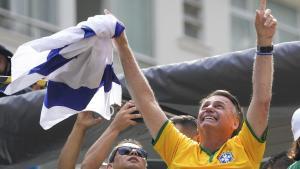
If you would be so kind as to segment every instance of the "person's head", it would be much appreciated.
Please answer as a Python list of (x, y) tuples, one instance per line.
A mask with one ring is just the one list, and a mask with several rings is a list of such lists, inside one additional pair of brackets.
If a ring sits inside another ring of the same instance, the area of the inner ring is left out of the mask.
[(177, 129), (182, 133), (188, 137), (195, 140), (196, 142), (197, 132), (197, 125), (196, 118), (192, 117), (194, 116), (186, 115), (182, 115), (178, 116), (174, 116), (171, 118), (170, 119), (174, 124)]
[(126, 139), (122, 141), (115, 147), (114, 148), (109, 156), (107, 169), (112, 169), (110, 168), (117, 169), (146, 169), (147, 165), (147, 153), (143, 148), (141, 144), (137, 141), (132, 139)]
[(289, 159), (287, 155), (287, 152), (285, 151), (283, 152), (282, 152), (278, 154), (273, 156), (263, 165), (262, 169), (287, 169), (293, 162), (293, 160)]
[(7, 49), (4, 46), (0, 45), (0, 75), (6, 76), (10, 76), (11, 74), (11, 58), (13, 54)]
[(228, 137), (231, 137), (237, 134), (241, 128), (243, 120), (243, 115), (241, 107), (236, 97), (229, 92), (224, 90), (216, 90), (200, 101), (200, 107), (197, 122), (199, 132), (202, 133), (202, 130), (216, 132), (216, 134)]
[(293, 142), (290, 150), (288, 154), (289, 158), (294, 159), (292, 160), (299, 161), (300, 159), (300, 124), (300, 109), (297, 109), (294, 113), (292, 117), (291, 124), (291, 126), (293, 134), (294, 142)]

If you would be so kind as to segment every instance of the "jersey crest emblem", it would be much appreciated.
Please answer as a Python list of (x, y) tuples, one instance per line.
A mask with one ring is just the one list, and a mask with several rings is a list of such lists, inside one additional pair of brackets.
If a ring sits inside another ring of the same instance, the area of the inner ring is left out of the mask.
[(234, 160), (234, 158), (231, 152), (225, 152), (221, 154), (218, 158), (218, 159), (220, 162), (221, 163), (228, 163)]

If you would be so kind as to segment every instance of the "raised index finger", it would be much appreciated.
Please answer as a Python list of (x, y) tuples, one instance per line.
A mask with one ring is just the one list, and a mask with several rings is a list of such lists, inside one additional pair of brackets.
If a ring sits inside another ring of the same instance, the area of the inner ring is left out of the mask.
[(260, 0), (259, 9), (259, 10), (263, 11), (267, 10), (266, 9), (267, 0)]

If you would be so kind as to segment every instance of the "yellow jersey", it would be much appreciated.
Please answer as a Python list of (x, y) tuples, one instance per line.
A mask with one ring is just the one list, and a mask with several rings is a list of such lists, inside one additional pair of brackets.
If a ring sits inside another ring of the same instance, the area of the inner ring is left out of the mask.
[(179, 132), (170, 121), (166, 121), (160, 130), (157, 137), (153, 142), (154, 148), (160, 155), (161, 157), (167, 164), (169, 169), (238, 169), (258, 169), (260, 165), (265, 150), (265, 146), (266, 130), (263, 135), (261, 139), (255, 136), (255, 135), (247, 121), (244, 122), (241, 130), (238, 135), (230, 139), (226, 142), (215, 152), (210, 152), (203, 147), (198, 143), (188, 138)]

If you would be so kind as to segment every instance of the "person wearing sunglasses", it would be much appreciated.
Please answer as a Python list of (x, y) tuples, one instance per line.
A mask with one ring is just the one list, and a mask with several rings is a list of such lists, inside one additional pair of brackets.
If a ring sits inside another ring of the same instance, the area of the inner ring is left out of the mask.
[(108, 161), (108, 167), (106, 168), (123, 169), (127, 168), (134, 169), (145, 169), (147, 165), (147, 152), (143, 149), (141, 144), (137, 141), (132, 139), (126, 139), (122, 141), (112, 150), (112, 151), (109, 156)]
[(137, 110), (133, 101), (129, 101), (122, 107), (116, 115), (114, 119), (108, 127), (103, 133), (100, 137), (89, 149), (85, 155), (84, 159), (81, 166), (82, 169), (99, 169), (102, 164), (109, 155), (107, 169), (146, 169), (147, 163), (147, 152), (143, 148), (141, 144), (137, 141), (132, 139), (124, 140), (116, 146), (112, 148), (114, 142), (117, 138), (120, 133), (124, 130), (130, 126), (134, 126), (138, 124), (138, 123), (132, 119), (142, 118), (141, 114), (133, 114), (131, 113)]
[[(81, 169), (96, 169), (103, 168), (102, 164), (108, 156), (112, 148), (114, 142), (122, 131), (130, 126), (134, 126), (138, 123), (131, 119), (141, 118), (141, 114), (130, 114), (137, 109), (136, 108), (133, 102), (129, 101), (123, 105), (110, 124), (100, 137), (90, 148), (86, 154), (82, 163)], [(58, 161), (58, 169), (75, 169), (77, 159), (79, 155), (81, 145), (83, 142), (86, 131), (91, 127), (99, 124), (102, 120), (100, 117), (96, 118), (94, 117), (92, 112), (86, 111), (78, 114), (76, 121), (70, 134), (60, 154)], [(123, 145), (130, 147), (129, 144), (133, 148), (131, 152), (125, 151), (121, 149), (114, 153), (114, 158), (113, 162), (108, 164), (105, 168), (111, 168), (115, 164), (117, 165), (120, 158), (119, 157), (125, 158), (123, 163), (118, 165), (138, 166), (134, 168), (140, 169), (144, 169), (146, 165), (146, 161), (147, 155), (140, 144), (136, 141), (131, 141)], [(122, 145), (123, 143), (116, 146), (118, 147)], [(115, 166), (114, 169), (118, 169)]]

